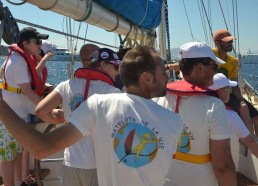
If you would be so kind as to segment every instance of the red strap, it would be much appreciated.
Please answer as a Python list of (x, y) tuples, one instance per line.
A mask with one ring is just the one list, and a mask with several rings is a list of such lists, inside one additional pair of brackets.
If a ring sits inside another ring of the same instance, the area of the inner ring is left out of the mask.
[(84, 95), (84, 101), (87, 99), (88, 95), (89, 87), (90, 83), (90, 79), (86, 79), (86, 83)]
[(177, 95), (176, 104), (175, 113), (178, 113), (179, 111), (179, 102), (181, 98), (181, 96)]
[(9, 53), (5, 62), (3, 71), (4, 75), (4, 88), (6, 91), (8, 86), (7, 83), (5, 73), (7, 63), (9, 59), (12, 52), (12, 49)]

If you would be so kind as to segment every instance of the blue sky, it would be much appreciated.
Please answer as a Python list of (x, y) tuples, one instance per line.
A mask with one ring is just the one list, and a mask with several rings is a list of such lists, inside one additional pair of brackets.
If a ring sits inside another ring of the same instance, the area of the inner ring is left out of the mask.
[[(237, 0), (239, 25), (239, 38), (240, 48), (243, 53), (249, 49), (251, 50), (258, 50), (258, 23), (257, 25), (258, 17), (258, 0)], [(15, 6), (11, 5), (5, 1), (3, 1), (4, 6), (8, 6), (14, 17), (23, 20), (44, 26), (61, 31), (66, 30), (63, 16), (50, 11), (44, 11), (28, 3), (20, 6)], [(182, 0), (168, 0), (169, 15), (170, 33), (171, 47), (176, 48), (183, 44), (192, 40)], [(201, 21), (197, 0), (184, 0), (195, 40), (202, 41), (206, 41)], [(105, 30), (99, 29), (90, 25), (89, 26), (86, 38), (117, 46), (120, 44), (116, 34), (107, 32)], [(211, 14), (212, 30), (214, 31), (221, 28), (225, 28), (225, 24), (220, 10), (218, 0), (203, 0), (207, 8), (208, 1), (211, 3)], [(232, 0), (220, 0), (222, 5), (229, 29), (233, 34)], [(50, 41), (59, 46), (67, 47), (67, 39), (63, 36), (38, 29), (41, 32), (50, 34)], [(86, 23), (81, 26), (80, 36), (84, 38), (87, 23)], [(78, 23), (73, 21), (73, 33), (77, 36), (78, 28)], [(78, 43), (78, 49), (84, 43), (80, 40)], [(19, 24), (20, 29), (27, 25)], [(210, 44), (213, 45), (212, 41)]]

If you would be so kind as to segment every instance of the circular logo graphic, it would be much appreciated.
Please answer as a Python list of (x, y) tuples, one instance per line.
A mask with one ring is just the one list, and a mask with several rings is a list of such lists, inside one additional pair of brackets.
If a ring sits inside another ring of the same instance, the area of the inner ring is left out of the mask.
[(83, 97), (77, 97), (75, 98), (71, 101), (70, 106), (71, 111), (73, 111), (78, 108), (83, 101), (84, 101)]
[(135, 168), (143, 166), (151, 162), (155, 157), (158, 151), (158, 143), (159, 141), (156, 135), (148, 128), (140, 124), (136, 123), (127, 123), (120, 127), (119, 129), (115, 136), (114, 141), (114, 149), (116, 154), (120, 161), (117, 163), (121, 163), (121, 162), (130, 167), (134, 167)]
[(177, 150), (181, 152), (188, 153), (190, 150), (190, 138), (188, 133), (184, 128), (180, 136), (178, 141), (178, 145)]

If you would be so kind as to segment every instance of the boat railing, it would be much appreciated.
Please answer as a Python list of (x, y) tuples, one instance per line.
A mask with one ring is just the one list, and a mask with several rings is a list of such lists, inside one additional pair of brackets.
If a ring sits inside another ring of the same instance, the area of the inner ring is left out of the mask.
[(257, 104), (258, 102), (258, 93), (256, 89), (256, 84), (254, 76), (254, 74), (252, 74), (252, 85), (248, 83), (246, 79), (243, 79), (243, 95), (245, 95), (249, 101), (253, 104)]

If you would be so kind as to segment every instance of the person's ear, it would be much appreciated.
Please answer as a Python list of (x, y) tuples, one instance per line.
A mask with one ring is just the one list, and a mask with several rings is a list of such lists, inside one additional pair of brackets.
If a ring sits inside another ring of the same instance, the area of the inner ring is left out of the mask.
[(152, 73), (148, 72), (143, 72), (140, 76), (140, 78), (139, 79), (146, 84), (150, 85), (153, 84), (154, 76)]
[(105, 68), (107, 64), (103, 61), (102, 62), (101, 60), (100, 65), (103, 70)]
[(198, 74), (202, 73), (203, 71), (204, 66), (200, 63), (198, 63), (194, 66), (196, 67), (194, 68)]

